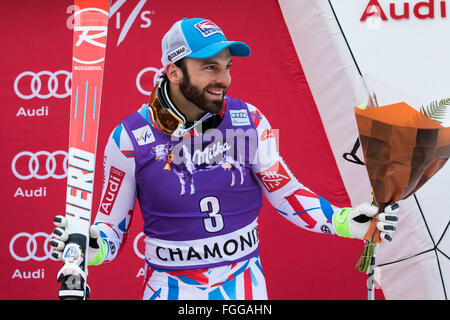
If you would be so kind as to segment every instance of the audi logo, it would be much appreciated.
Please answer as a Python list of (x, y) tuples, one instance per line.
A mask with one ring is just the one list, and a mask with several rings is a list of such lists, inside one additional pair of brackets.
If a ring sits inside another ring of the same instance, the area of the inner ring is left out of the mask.
[[(51, 254), (52, 253), (52, 249), (50, 245), (51, 235), (43, 232), (39, 232), (32, 234), (25, 232), (20, 232), (12, 238), (9, 245), (9, 249), (12, 257), (17, 260), (23, 262), (31, 259), (37, 261), (43, 261), (47, 259), (56, 260)], [(139, 241), (146, 235), (142, 232), (135, 237), (133, 245), (134, 251), (137, 257), (141, 259), (145, 258), (144, 254), (140, 252), (139, 247), (143, 244), (139, 245)]]
[[(43, 232), (39, 232), (34, 234), (24, 232), (20, 232), (13, 237), (10, 242), (9, 247), (10, 252), (13, 258), (19, 261), (27, 261), (31, 259), (38, 261), (43, 261), (47, 259), (55, 260), (51, 255), (52, 250), (49, 243), (51, 239), (51, 235)], [(39, 247), (43, 248), (43, 252), (38, 252)], [(40, 243), (38, 246), (38, 239), (42, 238), (44, 241), (39, 241)], [(16, 252), (19, 251), (19, 254)]]
[(133, 246), (135, 253), (140, 259), (145, 259), (145, 254), (143, 254), (139, 251), (138, 244), (139, 240), (146, 235), (142, 232), (136, 236), (136, 237), (134, 241)]
[[(35, 153), (27, 151), (23, 151), (19, 153), (13, 158), (11, 166), (12, 171), (16, 177), (22, 180), (27, 180), (32, 178), (41, 179), (39, 180), (47, 179), (51, 177), (55, 179), (64, 179), (67, 175), (68, 153), (65, 151), (60, 150), (51, 153), (47, 151), (39, 151)], [(58, 167), (58, 162), (63, 164)], [(62, 169), (57, 170), (57, 168), (62, 168)]]
[(232, 119), (233, 118), (247, 118), (248, 116), (249, 115), (245, 112), (232, 112), (234, 113), (230, 113)]
[[(60, 70), (53, 73), (49, 71), (41, 71), (37, 73), (29, 71), (23, 72), (17, 76), (14, 82), (14, 90), (17, 96), (23, 99), (30, 99), (34, 98), (47, 99), (51, 97), (60, 98), (64, 98), (71, 95), (71, 87), (70, 83), (72, 76), (70, 72), (65, 70)], [(61, 85), (58, 78), (61, 75), (65, 77), (64, 84), (64, 88), (60, 89)], [(42, 84), (47, 80), (47, 89), (44, 89), (45, 84)]]
[(153, 85), (154, 87), (157, 83), (160, 76), (164, 70), (164, 68), (159, 69), (152, 67), (147, 67), (140, 71), (137, 76), (136, 81), (136, 85), (139, 91), (140, 92), (144, 95), (150, 95), (152, 90), (148, 91), (143, 89), (141, 83), (141, 79), (144, 74), (148, 72), (153, 72), (155, 73), (153, 79)]

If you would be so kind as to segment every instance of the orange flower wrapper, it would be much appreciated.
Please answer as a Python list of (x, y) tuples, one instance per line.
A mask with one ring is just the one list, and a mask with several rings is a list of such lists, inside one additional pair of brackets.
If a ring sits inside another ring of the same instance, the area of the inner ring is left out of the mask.
[[(375, 201), (382, 213), (387, 205), (409, 197), (421, 187), (435, 174), (442, 168), (450, 156), (450, 129), (442, 126), (405, 103), (403, 102), (381, 107), (365, 109), (354, 108), (366, 166), (373, 191)], [(366, 234), (365, 239), (380, 243), (381, 241), (376, 225), (377, 220), (373, 219), (371, 226)]]

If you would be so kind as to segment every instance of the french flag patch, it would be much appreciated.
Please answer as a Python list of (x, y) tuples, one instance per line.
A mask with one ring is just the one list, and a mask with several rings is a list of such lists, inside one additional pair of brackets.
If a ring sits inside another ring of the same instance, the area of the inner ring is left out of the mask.
[(208, 37), (214, 34), (219, 33), (223, 35), (223, 33), (221, 29), (215, 24), (211, 21), (210, 20), (206, 20), (195, 24), (196, 29), (200, 31), (203, 36), (204, 37)]

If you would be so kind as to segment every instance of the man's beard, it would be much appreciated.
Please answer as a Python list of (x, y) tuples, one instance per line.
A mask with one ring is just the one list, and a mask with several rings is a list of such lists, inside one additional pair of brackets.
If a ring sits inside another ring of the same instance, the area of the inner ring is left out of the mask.
[[(190, 78), (187, 72), (183, 72), (183, 77), (180, 83), (179, 88), (181, 92), (187, 100), (193, 103), (203, 110), (210, 113), (215, 114), (219, 114), (223, 109), (224, 97), (227, 89), (228, 88), (220, 85), (210, 85), (206, 86), (202, 91), (196, 86), (191, 83)], [(208, 100), (206, 97), (206, 90), (215, 89), (215, 88), (224, 89), (221, 99), (217, 100)]]

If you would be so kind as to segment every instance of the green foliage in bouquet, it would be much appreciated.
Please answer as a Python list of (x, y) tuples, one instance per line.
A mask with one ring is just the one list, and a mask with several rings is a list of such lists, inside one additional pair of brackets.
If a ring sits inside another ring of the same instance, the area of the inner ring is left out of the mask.
[(439, 101), (437, 100), (424, 107), (423, 104), (420, 109), (420, 112), (426, 116), (440, 124), (442, 124), (447, 112), (447, 108), (449, 108), (450, 106), (450, 98), (446, 98), (448, 99), (443, 99)]

